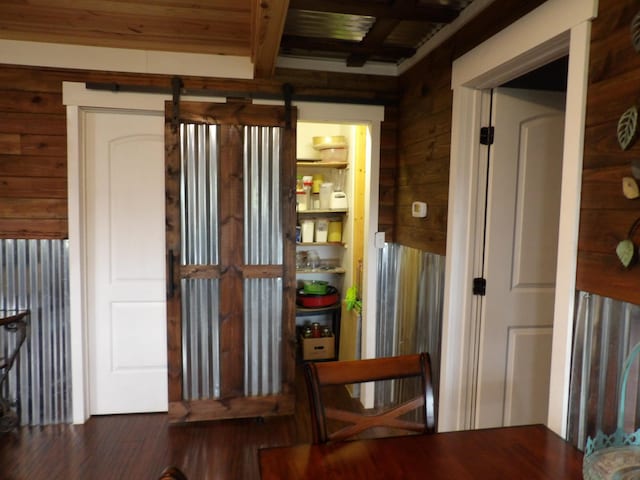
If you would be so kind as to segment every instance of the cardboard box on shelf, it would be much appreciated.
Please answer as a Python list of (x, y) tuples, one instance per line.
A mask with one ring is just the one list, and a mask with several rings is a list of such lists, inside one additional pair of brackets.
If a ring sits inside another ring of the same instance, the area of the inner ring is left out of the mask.
[(329, 337), (309, 338), (301, 337), (302, 355), (303, 360), (320, 360), (331, 359), (335, 357), (335, 338), (333, 335)]

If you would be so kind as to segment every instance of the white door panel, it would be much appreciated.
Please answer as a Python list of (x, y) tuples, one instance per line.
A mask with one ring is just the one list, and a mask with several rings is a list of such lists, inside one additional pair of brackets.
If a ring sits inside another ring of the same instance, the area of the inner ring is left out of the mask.
[(518, 327), (510, 329), (508, 335), (505, 404), (503, 425), (515, 425), (537, 423), (545, 423), (547, 418), (547, 407), (548, 401), (552, 327)]
[(482, 300), (476, 415), (476, 427), (480, 428), (546, 421), (547, 411), (555, 280), (564, 121), (564, 94), (522, 90), (496, 89), (493, 99), (493, 124), (495, 128), (495, 143), (491, 148), (487, 205), (484, 276), (487, 280), (486, 295)]
[(561, 169), (561, 152), (563, 136), (564, 116), (559, 111), (525, 120), (520, 124), (519, 137), (518, 172), (516, 194), (515, 234), (513, 272), (513, 288), (532, 287), (542, 288), (553, 287), (555, 280), (557, 232), (559, 216)]
[(91, 408), (91, 414), (167, 411), (167, 379), (164, 235), (164, 145), (162, 116), (127, 112), (97, 111), (86, 113), (86, 133), (87, 157), (86, 174), (87, 196), (87, 261), (90, 281), (88, 287), (90, 303), (89, 309)]

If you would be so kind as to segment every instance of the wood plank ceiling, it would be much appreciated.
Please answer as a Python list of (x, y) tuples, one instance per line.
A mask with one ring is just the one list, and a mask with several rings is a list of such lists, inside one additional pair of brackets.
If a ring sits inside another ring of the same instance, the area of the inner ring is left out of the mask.
[(311, 59), (339, 60), (349, 66), (361, 66), (368, 62), (398, 63), (414, 55), (417, 48), (445, 25), (453, 21), (472, 0), (81, 0), (0, 0), (0, 38), (8, 39), (110, 47), (243, 56), (252, 56), (256, 78), (269, 77), (274, 71), (277, 55)]

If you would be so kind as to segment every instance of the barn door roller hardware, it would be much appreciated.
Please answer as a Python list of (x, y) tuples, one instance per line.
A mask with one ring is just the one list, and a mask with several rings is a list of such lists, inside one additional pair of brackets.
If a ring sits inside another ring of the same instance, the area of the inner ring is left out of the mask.
[(173, 107), (172, 116), (172, 127), (175, 133), (179, 125), (180, 113), (180, 96), (183, 85), (182, 79), (179, 77), (172, 77), (172, 109)]
[(176, 79), (180, 80), (180, 94), (192, 96), (250, 98), (248, 99), (277, 100), (284, 101), (286, 106), (288, 97), (290, 103), (298, 101), (303, 102), (350, 104), (365, 105), (378, 105), (383, 106), (396, 104), (396, 99), (388, 98), (375, 98), (343, 97), (316, 95), (294, 94), (293, 86), (288, 83), (282, 85), (281, 93), (201, 89), (189, 89), (184, 87), (181, 77), (172, 77), (172, 88), (144, 85), (130, 85), (108, 82), (104, 83), (96, 82), (89, 82), (85, 83), (86, 88), (92, 90), (100, 90), (116, 92), (147, 93), (174, 95), (174, 83)]
[(293, 92), (293, 88), (291, 84), (285, 83), (282, 87), (285, 105), (285, 127), (287, 130), (291, 128), (292, 120), (291, 122), (292, 110), (291, 100)]

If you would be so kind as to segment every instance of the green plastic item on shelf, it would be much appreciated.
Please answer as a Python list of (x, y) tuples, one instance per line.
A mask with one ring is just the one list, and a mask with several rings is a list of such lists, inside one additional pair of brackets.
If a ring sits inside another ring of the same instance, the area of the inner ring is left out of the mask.
[(308, 294), (325, 295), (328, 290), (328, 282), (316, 280), (317, 281), (305, 281), (303, 287), (304, 293)]

